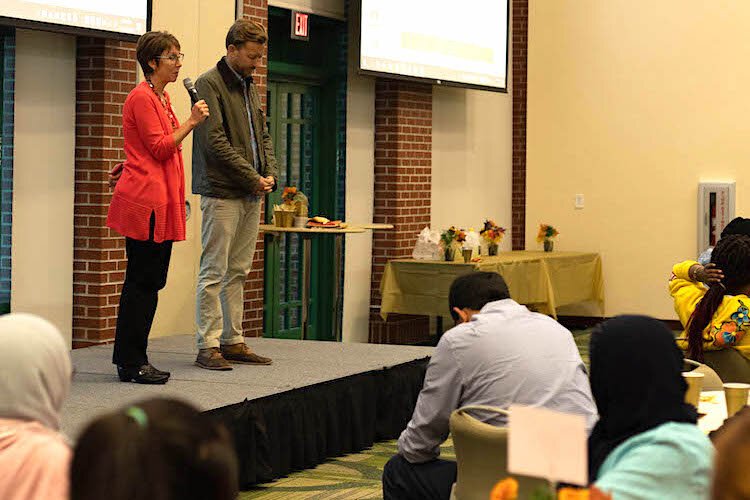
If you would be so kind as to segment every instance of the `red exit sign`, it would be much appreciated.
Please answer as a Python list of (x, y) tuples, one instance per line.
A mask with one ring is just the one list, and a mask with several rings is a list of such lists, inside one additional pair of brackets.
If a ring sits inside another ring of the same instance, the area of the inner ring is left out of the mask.
[(305, 41), (309, 40), (309, 14), (296, 11), (292, 11), (291, 22), (291, 39), (305, 40)]

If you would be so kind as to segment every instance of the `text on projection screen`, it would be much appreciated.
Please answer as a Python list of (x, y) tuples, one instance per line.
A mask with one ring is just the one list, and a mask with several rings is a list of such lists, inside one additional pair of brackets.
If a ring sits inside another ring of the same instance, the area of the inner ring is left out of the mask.
[(433, 0), (426, 2), (395, 0), (362, 0), (361, 47), (360, 69), (366, 70), (501, 88), (506, 88), (507, 2), (495, 0), (469, 0), (459, 5), (453, 0)]
[(62, 25), (100, 30), (135, 35), (141, 35), (146, 31), (147, 23), (147, 0), (40, 0), (36, 1), (22, 0), (2, 0), (3, 8), (0, 15), (14, 18)]

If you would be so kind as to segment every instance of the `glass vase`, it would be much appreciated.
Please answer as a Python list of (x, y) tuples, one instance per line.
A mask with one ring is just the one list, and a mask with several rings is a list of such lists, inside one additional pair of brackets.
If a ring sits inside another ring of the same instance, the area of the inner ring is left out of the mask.
[(455, 260), (455, 249), (453, 246), (449, 246), (445, 248), (445, 261), (451, 262)]
[(554, 248), (554, 241), (547, 239), (545, 239), (544, 242), (544, 252), (552, 252)]
[(498, 253), (498, 244), (496, 243), (489, 243), (488, 246), (488, 255), (491, 256), (496, 256)]

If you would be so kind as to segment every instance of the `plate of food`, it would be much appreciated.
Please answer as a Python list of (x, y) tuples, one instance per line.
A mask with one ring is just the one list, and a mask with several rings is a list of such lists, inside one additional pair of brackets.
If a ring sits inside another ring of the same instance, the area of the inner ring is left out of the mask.
[(345, 227), (341, 220), (333, 220), (333, 221), (321, 216), (317, 216), (309, 219), (306, 227), (313, 228), (328, 228), (337, 229)]

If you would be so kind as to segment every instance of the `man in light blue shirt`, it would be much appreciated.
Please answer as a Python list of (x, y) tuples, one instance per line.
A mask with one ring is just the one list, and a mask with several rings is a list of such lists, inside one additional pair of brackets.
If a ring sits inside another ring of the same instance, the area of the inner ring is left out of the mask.
[[(430, 361), (412, 418), (398, 440), (399, 453), (386, 464), (383, 475), (383, 491), (385, 499), (449, 498), (451, 487), (456, 477), (456, 463), (439, 459), (439, 446), (449, 435), (449, 417), (453, 410), (469, 405), (486, 405), (507, 409), (513, 404), (541, 407), (585, 416), (590, 430), (596, 421), (597, 416), (586, 371), (570, 332), (550, 317), (531, 312), (511, 299), (507, 286), (500, 274), (488, 272), (475, 272), (457, 278), (450, 287), (449, 298), (451, 313), (459, 324), (443, 335)], [(488, 423), (500, 426), (506, 425), (505, 419), (494, 414), (477, 415)]]

